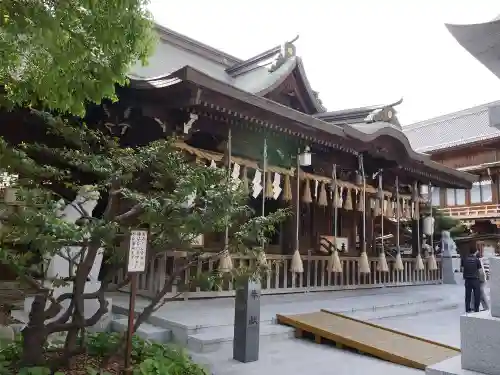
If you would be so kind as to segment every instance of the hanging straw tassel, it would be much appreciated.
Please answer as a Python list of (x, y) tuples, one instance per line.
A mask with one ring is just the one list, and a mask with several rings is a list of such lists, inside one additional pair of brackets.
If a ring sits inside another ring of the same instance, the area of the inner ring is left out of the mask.
[(388, 218), (393, 218), (394, 216), (393, 203), (391, 199), (387, 199), (386, 201), (385, 216)]
[(412, 215), (411, 214), (411, 207), (410, 209), (411, 202), (407, 200), (403, 200), (403, 207), (404, 205), (403, 212), (403, 217), (406, 219), (411, 219)]
[(398, 251), (396, 257), (394, 268), (397, 271), (403, 271), (404, 269), (404, 267), (402, 259), (400, 252), (401, 251)]
[(328, 206), (328, 202), (326, 190), (326, 184), (324, 181), (321, 185), (319, 195), (318, 201), (318, 205), (324, 207)]
[(438, 269), (437, 264), (436, 257), (435, 259), (434, 251), (431, 251), (431, 253), (428, 258), (427, 261), (427, 265), (428, 269), (433, 271)]
[(271, 172), (267, 172), (266, 175), (266, 186), (265, 197), (268, 199), (272, 199), (274, 198), (272, 181)]
[(403, 218), (403, 212), (401, 204), (401, 201), (398, 200), (396, 203), (396, 217)]
[(362, 195), (361, 191), (357, 191), (358, 198), (357, 207), (357, 211), (358, 211), (362, 212), (364, 209), (364, 204)]
[(377, 197), (374, 201), (375, 205), (374, 210), (374, 217), (381, 216), (381, 207), (382, 201), (378, 198)]
[(262, 267), (268, 267), (267, 259), (265, 251), (262, 249), (258, 254), (257, 259), (257, 263)]
[(362, 251), (360, 255), (359, 262), (359, 272), (363, 274), (368, 274), (371, 272), (369, 262), (367, 255), (368, 254), (364, 251)]
[(293, 255), (291, 263), (290, 271), (293, 273), (303, 273), (304, 271), (303, 267), (303, 263), (298, 249), (296, 249)]
[(225, 251), (224, 251), (220, 258), (220, 259), (218, 270), (221, 272), (225, 272), (223, 273), (230, 272), (233, 268), (233, 264), (231, 256), (228, 250), (227, 250)]
[(243, 174), (242, 178), (243, 186), (243, 190), (246, 195), (249, 195), (249, 190), (248, 173), (248, 169), (245, 165), (243, 168)]
[(333, 273), (342, 273), (343, 271), (342, 265), (337, 249), (334, 249), (328, 261), (327, 267), (327, 271)]
[(381, 251), (379, 255), (379, 258), (377, 264), (377, 271), (382, 272), (388, 272), (389, 270), (388, 265), (384, 251)]
[(340, 192), (342, 188), (335, 185), (334, 188), (334, 207), (338, 208), (342, 208), (342, 201)]
[(312, 203), (312, 199), (310, 186), (310, 182), (307, 178), (305, 181), (304, 188), (304, 192), (302, 198), (302, 202), (305, 203), (309, 204)]
[(284, 178), (284, 191), (282, 197), (282, 199), (286, 202), (291, 202), (293, 198), (292, 199), (292, 194), (290, 177), (287, 173)]
[(346, 194), (346, 198), (344, 202), (344, 209), (349, 211), (353, 210), (353, 206), (352, 199), (351, 189), (347, 189)]
[(425, 269), (424, 263), (420, 253), (419, 252), (415, 260), (415, 268), (417, 271), (421, 271)]

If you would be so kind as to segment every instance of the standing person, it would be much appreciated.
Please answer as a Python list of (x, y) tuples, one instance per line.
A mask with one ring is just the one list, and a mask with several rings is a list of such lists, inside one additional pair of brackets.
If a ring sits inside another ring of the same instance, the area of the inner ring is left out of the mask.
[[(486, 281), (486, 271), (485, 271), (483, 262), (479, 252), (477, 252), (476, 255), (480, 262), (481, 267), (479, 270), (480, 293), (480, 304), (483, 310), (488, 310), (489, 308), (488, 301), (484, 290)], [(470, 309), (472, 312), (473, 308), (473, 302), (471, 302), (471, 306)]]
[(471, 294), (474, 293), (474, 311), (479, 313), (479, 309), (481, 298), (480, 274), (479, 270), (481, 269), (481, 263), (476, 254), (477, 250), (475, 244), (469, 249), (469, 255), (464, 258), (462, 258), (462, 262), (461, 266), (465, 283), (465, 309), (467, 313), (471, 311)]
[(480, 291), (480, 302), (483, 310), (488, 310), (489, 308), (488, 301), (484, 290), (486, 281), (486, 271), (485, 271), (483, 262), (480, 256), (479, 252), (477, 252), (477, 256), (479, 260), (480, 264), (481, 267), (479, 271)]

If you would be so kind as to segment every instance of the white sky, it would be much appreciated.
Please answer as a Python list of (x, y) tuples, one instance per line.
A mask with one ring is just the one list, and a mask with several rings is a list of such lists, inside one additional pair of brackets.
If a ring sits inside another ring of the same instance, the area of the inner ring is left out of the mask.
[(240, 58), (248, 58), (300, 35), (297, 45), (297, 54), (303, 58), (307, 75), (314, 90), (319, 91), (321, 100), (329, 110), (334, 110), (389, 103), (404, 97), (404, 102), (399, 108), (399, 118), (403, 125), (488, 102), (500, 99), (500, 81), (463, 49), (445, 28), (444, 23), (475, 23), (490, 20), (500, 14), (500, 2), (496, 0), (257, 0), (248, 1), (212, 0), (191, 0), (183, 1), (151, 0), (150, 8), (157, 22), (176, 31)]

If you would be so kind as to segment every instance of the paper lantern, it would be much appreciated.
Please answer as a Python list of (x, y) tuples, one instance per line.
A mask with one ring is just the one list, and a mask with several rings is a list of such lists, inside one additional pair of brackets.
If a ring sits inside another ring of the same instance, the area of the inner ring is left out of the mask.
[(426, 216), (423, 220), (423, 225), (422, 223), (423, 229), (423, 234), (430, 236), (433, 234), (434, 230), (434, 225), (435, 221), (434, 217), (430, 216)]

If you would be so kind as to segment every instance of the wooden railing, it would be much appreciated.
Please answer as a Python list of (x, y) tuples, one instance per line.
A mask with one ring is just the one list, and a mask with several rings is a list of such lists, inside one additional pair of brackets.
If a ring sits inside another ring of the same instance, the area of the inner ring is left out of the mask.
[(481, 205), (465, 206), (461, 206), (441, 208), (439, 210), (446, 215), (458, 219), (470, 219), (486, 217), (488, 218), (492, 218), (496, 216), (500, 216), (500, 205), (496, 204), (492, 204), (488, 205)]
[[(414, 258), (403, 258), (404, 271), (394, 271), (394, 259), (388, 258), (389, 272), (377, 272), (377, 258), (370, 258), (371, 273), (363, 275), (358, 273), (358, 257), (341, 257), (344, 272), (336, 274), (327, 271), (328, 256), (309, 255), (302, 256), (305, 273), (295, 274), (290, 271), (292, 255), (267, 255), (270, 270), (261, 282), (263, 294), (278, 294), (302, 292), (325, 291), (411, 285), (436, 284), (441, 282), (440, 258), (438, 258), (438, 270), (428, 270), (416, 271)], [(216, 272), (216, 260), (209, 259), (205, 261), (200, 259), (198, 263), (187, 269), (177, 280), (166, 295), (167, 298), (206, 298), (234, 296), (234, 286), (232, 282), (226, 282), (221, 286), (193, 287), (188, 290), (182, 290), (177, 285), (187, 285), (192, 277), (203, 272)], [(138, 277), (138, 294), (148, 297), (153, 297), (163, 286), (167, 276), (173, 272), (174, 257), (165, 253), (156, 257), (148, 266), (147, 271)], [(233, 263), (235, 267), (242, 265), (252, 265), (255, 259), (248, 256), (233, 256)], [(123, 280), (124, 275), (120, 273), (114, 281), (118, 283)]]

